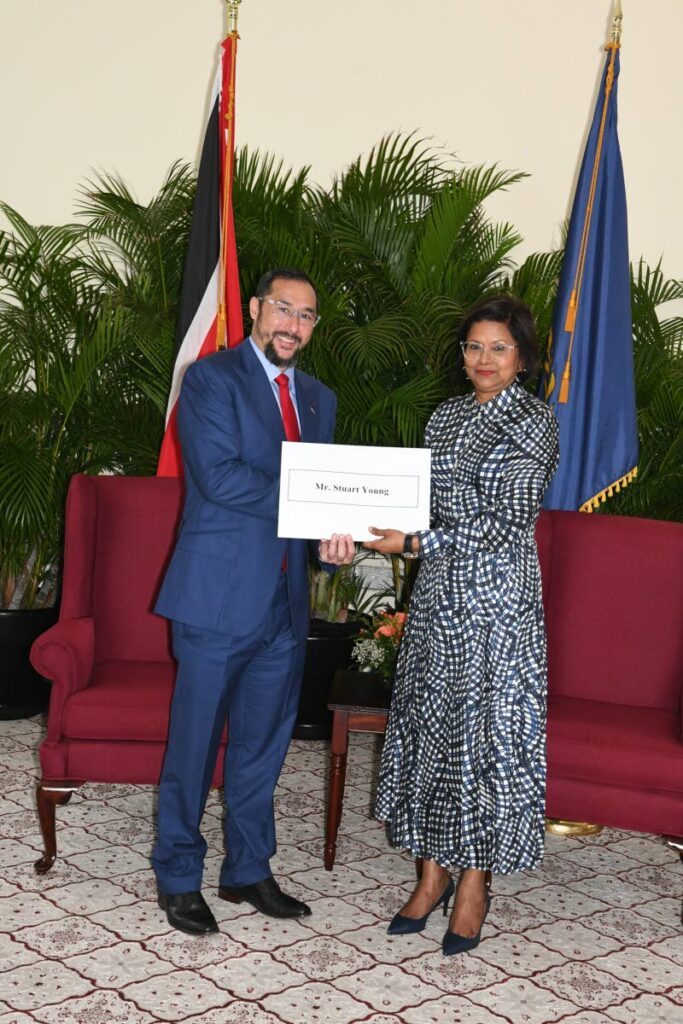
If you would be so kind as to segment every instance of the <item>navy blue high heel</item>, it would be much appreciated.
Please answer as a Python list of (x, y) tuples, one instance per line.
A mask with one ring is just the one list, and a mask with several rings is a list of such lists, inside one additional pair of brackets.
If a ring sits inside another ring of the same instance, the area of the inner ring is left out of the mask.
[(390, 935), (412, 934), (423, 931), (429, 917), (439, 906), (443, 904), (443, 915), (447, 916), (451, 899), (455, 890), (454, 882), (450, 877), (446, 888), (442, 894), (427, 914), (419, 918), (407, 917), (398, 913), (394, 916), (387, 930)]
[(490, 873), (487, 872), (485, 878), (486, 904), (479, 931), (475, 936), (465, 937), (449, 930), (445, 932), (442, 942), (442, 951), (445, 956), (448, 956), (470, 951), (477, 947), (481, 939), (481, 932), (491, 904), (490, 885)]

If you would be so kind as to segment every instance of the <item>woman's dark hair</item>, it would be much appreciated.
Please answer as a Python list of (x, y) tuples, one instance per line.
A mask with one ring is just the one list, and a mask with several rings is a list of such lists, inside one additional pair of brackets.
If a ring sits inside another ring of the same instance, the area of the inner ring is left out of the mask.
[(304, 282), (310, 286), (315, 293), (316, 301), (316, 309), (319, 303), (319, 298), (316, 286), (307, 273), (298, 268), (284, 267), (279, 267), (264, 273), (260, 279), (256, 287), (255, 296), (260, 299), (264, 299), (270, 292), (273, 284), (276, 279), (281, 279)]
[[(468, 311), (459, 328), (457, 339), (459, 343), (466, 341), (471, 328), (476, 323), (484, 321), (503, 323), (507, 328), (518, 346), (520, 361), (524, 369), (519, 372), (519, 380), (523, 381), (534, 376), (537, 372), (540, 360), (535, 322), (530, 308), (518, 298), (508, 295), (497, 295), (480, 300)], [(464, 361), (461, 349), (457, 361), (458, 370), (464, 375)]]

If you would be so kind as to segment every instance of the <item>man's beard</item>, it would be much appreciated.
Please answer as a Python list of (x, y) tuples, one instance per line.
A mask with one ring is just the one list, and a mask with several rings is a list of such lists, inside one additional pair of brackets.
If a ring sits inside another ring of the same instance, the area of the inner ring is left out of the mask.
[[(290, 359), (285, 359), (278, 355), (272, 340), (266, 343), (264, 351), (265, 356), (272, 364), (281, 369), (287, 369), (297, 365), (299, 353), (299, 348), (295, 351)], [(292, 340), (296, 340), (300, 343), (300, 339), (294, 339), (291, 335)]]

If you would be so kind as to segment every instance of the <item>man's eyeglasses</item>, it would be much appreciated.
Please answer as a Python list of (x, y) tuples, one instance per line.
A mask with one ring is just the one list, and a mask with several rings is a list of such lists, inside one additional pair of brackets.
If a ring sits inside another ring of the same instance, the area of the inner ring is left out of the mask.
[(284, 302), (266, 297), (259, 300), (261, 302), (268, 302), (272, 307), (273, 314), (276, 319), (283, 320), (295, 318), (306, 326), (312, 328), (320, 321), (321, 317), (309, 311), (301, 311), (293, 309), (291, 306)]
[(486, 346), (478, 342), (462, 342), (461, 347), (465, 361), (473, 361), (481, 357), (485, 353), (491, 356), (494, 360), (499, 361), (506, 358), (509, 351), (518, 348), (517, 344), (496, 343), (490, 346)]

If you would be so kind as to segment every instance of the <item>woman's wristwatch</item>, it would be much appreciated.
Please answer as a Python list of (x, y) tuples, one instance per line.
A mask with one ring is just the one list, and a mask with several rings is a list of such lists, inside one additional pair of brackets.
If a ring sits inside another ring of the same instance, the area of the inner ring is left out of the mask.
[(417, 553), (413, 552), (413, 541), (416, 536), (414, 533), (408, 533), (405, 535), (402, 553), (407, 558), (415, 558), (419, 557)]

